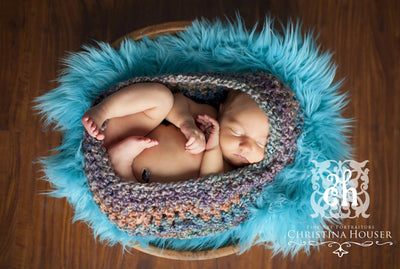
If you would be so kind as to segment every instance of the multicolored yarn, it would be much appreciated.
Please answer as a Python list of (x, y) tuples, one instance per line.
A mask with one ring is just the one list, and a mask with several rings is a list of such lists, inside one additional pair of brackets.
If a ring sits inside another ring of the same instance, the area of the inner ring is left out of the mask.
[(237, 169), (224, 174), (214, 175), (183, 181), (166, 183), (154, 182), (146, 184), (131, 182), (124, 182), (116, 175), (102, 141), (96, 140), (85, 131), (82, 145), (85, 159), (85, 170), (94, 199), (104, 214), (121, 230), (133, 236), (154, 236), (164, 238), (188, 239), (223, 232), (244, 222), (248, 216), (247, 207), (255, 202), (264, 189), (284, 167), (294, 161), (297, 149), (297, 139), (303, 128), (303, 113), (294, 93), (275, 76), (263, 72), (251, 73), (204, 73), (171, 74), (156, 76), (137, 77), (117, 84), (101, 94), (93, 104), (97, 103), (107, 96), (130, 84), (142, 82), (161, 82), (174, 92), (180, 91), (197, 102), (207, 103), (215, 106), (222, 102), (228, 90), (238, 90), (249, 94), (267, 114), (270, 122), (270, 132), (264, 158), (261, 162)]

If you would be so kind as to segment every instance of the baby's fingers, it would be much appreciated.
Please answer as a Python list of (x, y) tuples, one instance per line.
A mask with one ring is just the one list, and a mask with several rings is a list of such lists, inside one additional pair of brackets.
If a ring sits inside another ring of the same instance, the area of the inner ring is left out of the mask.
[(194, 136), (191, 136), (185, 145), (185, 150), (189, 152), (190, 152), (196, 148), (198, 147), (198, 143), (195, 138)]
[(205, 146), (202, 147), (198, 145), (194, 146), (193, 146), (189, 148), (186, 148), (186, 151), (192, 154), (197, 154), (202, 152), (203, 150), (204, 152)]
[(219, 125), (218, 121), (212, 117), (206, 114), (202, 115), (198, 115), (197, 120), (200, 123), (204, 125)]
[(200, 114), (196, 120), (197, 123), (199, 123), (199, 129), (203, 132), (209, 128), (212, 124), (203, 117)]
[(195, 135), (189, 138), (189, 139), (185, 146), (186, 151), (191, 152), (189, 153), (196, 154), (202, 152), (205, 148), (205, 139), (201, 138), (201, 137), (196, 139)]
[(219, 125), (218, 121), (212, 117), (211, 117), (208, 115), (204, 115), (206, 120), (207, 121), (214, 125), (215, 127), (215, 125)]
[(187, 148), (193, 145), (195, 141), (196, 140), (194, 136), (190, 136), (188, 140), (185, 145), (186, 147)]

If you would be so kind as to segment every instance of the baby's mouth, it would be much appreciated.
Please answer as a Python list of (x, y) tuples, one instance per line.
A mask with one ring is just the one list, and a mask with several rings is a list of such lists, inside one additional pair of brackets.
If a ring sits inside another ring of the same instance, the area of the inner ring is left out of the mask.
[(239, 154), (234, 154), (234, 156), (235, 156), (239, 159), (244, 163), (249, 163), (249, 160), (243, 156)]

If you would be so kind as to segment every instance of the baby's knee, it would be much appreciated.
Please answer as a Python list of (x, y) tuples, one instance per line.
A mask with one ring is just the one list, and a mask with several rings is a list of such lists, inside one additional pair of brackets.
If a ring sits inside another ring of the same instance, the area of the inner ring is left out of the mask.
[(170, 89), (164, 85), (160, 83), (151, 83), (151, 87), (154, 95), (154, 101), (156, 101), (159, 106), (165, 108), (169, 110), (172, 108), (174, 101), (174, 97)]
[(143, 111), (146, 116), (154, 120), (159, 121), (165, 118), (166, 116), (172, 108), (174, 103), (174, 97), (170, 89), (164, 85), (159, 83), (149, 83), (148, 88), (148, 93), (150, 93), (152, 107)]

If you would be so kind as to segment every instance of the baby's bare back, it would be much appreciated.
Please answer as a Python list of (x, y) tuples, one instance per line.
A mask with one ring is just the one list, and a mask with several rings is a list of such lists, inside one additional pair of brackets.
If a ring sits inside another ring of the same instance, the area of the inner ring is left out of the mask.
[(140, 180), (144, 174), (144, 170), (146, 170), (146, 176), (150, 175), (150, 182), (166, 182), (182, 180), (186, 180), (192, 178), (197, 178), (199, 175), (203, 152), (195, 155), (190, 153), (185, 150), (185, 144), (187, 141), (181, 131), (172, 124), (167, 126), (161, 124), (149, 133), (146, 137), (158, 140), (159, 144), (157, 146), (146, 149), (133, 160), (132, 167), (133, 172), (136, 178)]
[[(185, 150), (185, 146), (187, 140), (182, 132), (177, 127), (172, 124), (167, 126), (160, 124), (145, 136), (149, 138), (156, 139), (160, 143), (156, 146), (145, 150), (136, 157), (132, 163), (132, 170), (136, 179), (142, 179), (144, 169), (150, 177), (149, 182), (167, 182), (184, 180), (197, 178), (200, 173), (200, 169), (204, 151), (198, 154), (193, 154)], [(217, 117), (217, 111), (212, 107), (208, 105), (195, 103), (189, 99), (194, 119), (198, 115), (207, 114), (213, 117)]]

